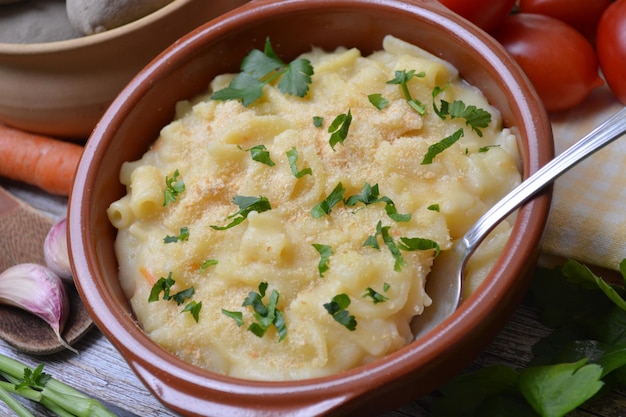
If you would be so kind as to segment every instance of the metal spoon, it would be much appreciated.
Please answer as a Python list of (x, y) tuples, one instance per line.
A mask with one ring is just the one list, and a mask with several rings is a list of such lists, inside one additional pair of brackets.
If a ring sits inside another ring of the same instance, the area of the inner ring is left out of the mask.
[(568, 149), (556, 157), (510, 192), (489, 210), (468, 230), (464, 236), (455, 242), (450, 250), (441, 252), (428, 276), (427, 292), (433, 300), (432, 305), (425, 309), (423, 314), (415, 318), (412, 324), (414, 336), (417, 338), (434, 328), (452, 314), (458, 307), (461, 301), (462, 286), (468, 260), (483, 240), (502, 220), (565, 172), (584, 159), (626, 133), (626, 107), (608, 119)]

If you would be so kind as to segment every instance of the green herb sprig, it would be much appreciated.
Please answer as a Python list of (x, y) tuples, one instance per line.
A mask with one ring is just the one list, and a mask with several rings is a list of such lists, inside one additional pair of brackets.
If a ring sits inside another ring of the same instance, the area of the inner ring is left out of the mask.
[(271, 210), (271, 205), (268, 199), (262, 196), (257, 197), (253, 196), (235, 196), (232, 200), (233, 203), (239, 207), (239, 210), (226, 218), (228, 220), (233, 219), (231, 222), (224, 226), (213, 225), (209, 226), (215, 230), (227, 230), (243, 222), (248, 216), (250, 212), (255, 211), (259, 213), (266, 211)]

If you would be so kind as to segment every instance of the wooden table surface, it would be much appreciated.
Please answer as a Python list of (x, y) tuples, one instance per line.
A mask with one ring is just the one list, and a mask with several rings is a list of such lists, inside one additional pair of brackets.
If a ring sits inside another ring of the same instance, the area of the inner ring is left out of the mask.
[[(0, 341), (0, 352), (20, 360), (32, 366), (44, 362), (46, 372), (80, 390), (120, 408), (118, 412), (120, 417), (132, 416), (151, 417), (173, 417), (178, 415), (162, 405), (143, 385), (127, 365), (123, 358), (100, 331), (95, 327), (74, 346), (81, 353), (77, 354), (67, 351), (45, 356), (33, 356), (21, 353), (3, 341)], [(494, 364), (503, 364), (513, 367), (524, 367), (531, 358), (531, 347), (540, 338), (549, 333), (536, 319), (536, 312), (528, 303), (523, 303), (516, 311), (508, 324), (488, 348), (466, 370), (471, 371)], [(65, 215), (66, 203), (65, 198), (51, 197), (32, 188), (0, 179), (0, 184), (10, 192), (53, 218)], [(626, 417), (626, 389), (622, 388), (599, 400), (591, 402), (570, 415), (576, 417)], [(431, 397), (417, 399), (412, 403), (384, 414), (384, 417), (399, 417), (403, 416), (428, 417)], [(34, 407), (29, 402), (28, 406), (36, 416), (49, 416), (43, 408)], [(4, 403), (0, 403), (0, 415), (9, 416), (14, 414)]]

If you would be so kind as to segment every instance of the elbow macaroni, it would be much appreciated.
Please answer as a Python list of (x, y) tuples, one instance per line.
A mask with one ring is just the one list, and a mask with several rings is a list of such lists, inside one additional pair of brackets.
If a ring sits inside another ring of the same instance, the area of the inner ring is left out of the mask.
[[(417, 237), (437, 242), (444, 251), (493, 204), (520, 181), (515, 137), (502, 126), (498, 113), (477, 90), (462, 81), (454, 67), (419, 48), (388, 36), (382, 50), (364, 58), (358, 50), (341, 48), (330, 53), (316, 49), (302, 56), (310, 60), (316, 70), (306, 98), (284, 95), (273, 85), (265, 85), (263, 98), (246, 108), (238, 100), (214, 101), (207, 95), (177, 104), (177, 118), (162, 130), (158, 140), (142, 159), (124, 164), (119, 177), (128, 193), (108, 208), (109, 219), (119, 232), (115, 244), (122, 286), (143, 329), (168, 351), (195, 365), (235, 377), (269, 380), (301, 379), (326, 375), (364, 364), (397, 350), (412, 340), (410, 321), (432, 303), (423, 286), (434, 257), (434, 250), (400, 251), (404, 263), (400, 267), (379, 232), (386, 229), (393, 243), (404, 237)], [(273, 327), (261, 338), (246, 329), (254, 319), (251, 308), (241, 306), (250, 292), (256, 291), (261, 281), (279, 293), (278, 309), (282, 311), (288, 334), (280, 343)], [(313, 217), (310, 210), (329, 195), (340, 182), (345, 189), (344, 198), (359, 194), (364, 184), (378, 184), (381, 196), (390, 198), (400, 214), (411, 213), (410, 221), (392, 221), (383, 202), (350, 206), (339, 201), (328, 216)], [(432, 90), (447, 85), (440, 97), (450, 102), (460, 100), (491, 112), (492, 120), (481, 138), (460, 119), (443, 120), (432, 111)], [(467, 290), (472, 292), (491, 267), (509, 235), (510, 225), (504, 222), (471, 260)], [(202, 302), (198, 323), (175, 302), (147, 302), (155, 281), (171, 273), (175, 283), (171, 293), (194, 287), (193, 301)], [(222, 231), (211, 226), (224, 226), (236, 217), (235, 196), (265, 196), (272, 206), (268, 211), (251, 211), (240, 224)], [(358, 323), (354, 332), (339, 324), (324, 306), (337, 294), (347, 294), (351, 302), (347, 309)], [(422, 116), (409, 107), (399, 85), (386, 83), (401, 69), (424, 74), (409, 81), (411, 96), (429, 105)], [(328, 126), (334, 118), (350, 110), (353, 118), (346, 141), (330, 148)], [(426, 166), (420, 163), (429, 146), (463, 127), (465, 135)], [(165, 178), (178, 170), (186, 188), (173, 202), (163, 205)], [(264, 144), (274, 165), (252, 160), (250, 149)], [(379, 93), (390, 102), (382, 111), (369, 103), (367, 95)], [(322, 273), (321, 255), (312, 244), (322, 244), (333, 250)], [(226, 88), (233, 75), (216, 76), (209, 91)], [(185, 227), (190, 232), (187, 239), (165, 244), (165, 236), (175, 236)], [(365, 293), (371, 288), (385, 299), (376, 303)], [(243, 326), (222, 312), (241, 312)], [(374, 235), (380, 247), (363, 244)], [(311, 173), (296, 177), (293, 173), (310, 167)], [(313, 117), (323, 118), (323, 127), (315, 127)], [(298, 158), (290, 162), (286, 154), (295, 150)], [(217, 261), (211, 267), (199, 267), (208, 259)]]

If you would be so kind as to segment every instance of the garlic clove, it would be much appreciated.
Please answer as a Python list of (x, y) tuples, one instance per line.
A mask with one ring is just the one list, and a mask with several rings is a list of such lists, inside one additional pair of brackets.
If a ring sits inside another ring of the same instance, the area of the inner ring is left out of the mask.
[(7, 269), (0, 274), (0, 303), (15, 306), (36, 315), (48, 323), (63, 346), (76, 353), (78, 352), (66, 343), (61, 335), (69, 314), (69, 298), (62, 279), (49, 268), (33, 263), (25, 263), (16, 265)]
[(69, 259), (69, 255), (67, 241), (67, 223), (66, 218), (62, 218), (53, 225), (46, 236), (44, 243), (44, 256), (47, 267), (57, 274), (60, 278), (69, 283), (73, 283), (73, 277)]

